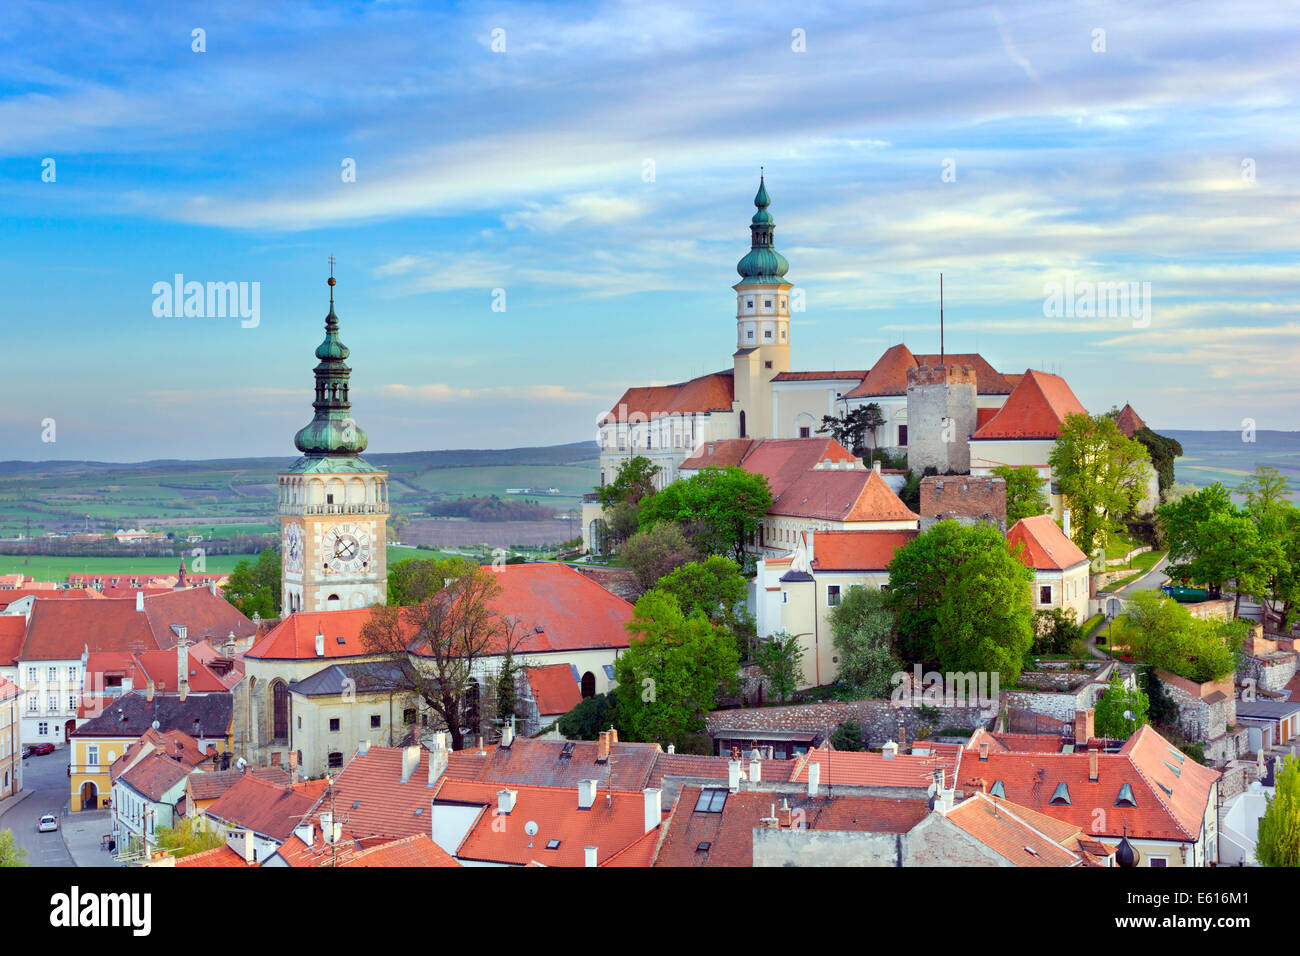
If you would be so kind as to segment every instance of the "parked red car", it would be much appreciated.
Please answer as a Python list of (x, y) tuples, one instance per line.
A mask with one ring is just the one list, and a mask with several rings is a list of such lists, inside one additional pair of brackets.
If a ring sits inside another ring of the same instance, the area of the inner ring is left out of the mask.
[(55, 745), (48, 743), (34, 745), (32, 752), (35, 755), (46, 755), (55, 752)]

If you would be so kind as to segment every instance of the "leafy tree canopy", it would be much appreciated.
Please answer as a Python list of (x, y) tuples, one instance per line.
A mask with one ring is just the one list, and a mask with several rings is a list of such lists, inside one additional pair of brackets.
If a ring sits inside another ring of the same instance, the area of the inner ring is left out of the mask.
[(618, 472), (612, 481), (595, 489), (599, 495), (603, 506), (607, 509), (620, 502), (635, 505), (654, 493), (654, 479), (662, 469), (643, 456), (634, 456), (620, 464)]
[(682, 566), (699, 561), (700, 555), (687, 539), (681, 527), (675, 524), (664, 522), (634, 533), (619, 550), (618, 559), (620, 565), (631, 570), (643, 592), (648, 590), (663, 578)]
[(1030, 466), (1001, 465), (993, 469), (993, 475), (1004, 478), (1006, 485), (1006, 520), (1008, 528), (1023, 518), (1046, 514), (1050, 506), (1045, 491), (1045, 482), (1038, 477), (1037, 470)]
[(1275, 794), (1267, 799), (1267, 808), (1259, 823), (1256, 850), (1256, 858), (1261, 865), (1268, 867), (1300, 867), (1300, 765), (1294, 756), (1287, 755), (1275, 777)]
[(1111, 739), (1126, 739), (1147, 722), (1148, 696), (1140, 688), (1126, 689), (1116, 667), (1107, 689), (1097, 701), (1095, 707), (1095, 731), (1098, 736)]
[(1104, 414), (1095, 416), (1077, 412), (1065, 418), (1049, 458), (1054, 478), (1072, 513), (1072, 538), (1085, 554), (1091, 555), (1105, 545), (1108, 535), (1121, 531), (1122, 520), (1132, 515), (1145, 493), (1148, 476), (1149, 459), (1145, 446), (1121, 433), (1114, 419)]
[(772, 501), (766, 478), (735, 466), (723, 468), (706, 468), (686, 479), (679, 479), (641, 503), (640, 522), (642, 530), (666, 521), (681, 526), (694, 547), (702, 554), (716, 554), (730, 557), (738, 564), (742, 563), (746, 543), (752, 540)]

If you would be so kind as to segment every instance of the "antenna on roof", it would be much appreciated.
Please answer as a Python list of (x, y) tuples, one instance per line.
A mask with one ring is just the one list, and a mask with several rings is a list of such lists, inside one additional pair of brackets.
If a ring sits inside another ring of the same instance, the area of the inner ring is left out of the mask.
[(944, 365), (944, 329), (943, 306), (943, 274), (940, 272), (940, 365)]

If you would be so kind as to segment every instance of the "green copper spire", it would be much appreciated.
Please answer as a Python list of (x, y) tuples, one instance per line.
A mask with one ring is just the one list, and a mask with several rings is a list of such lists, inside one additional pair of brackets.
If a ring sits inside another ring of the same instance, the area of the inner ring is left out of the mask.
[(330, 309), (325, 321), (326, 337), (314, 353), (320, 361), (314, 371), (316, 381), (313, 420), (295, 435), (295, 446), (309, 458), (330, 457), (334, 458), (358, 456), (367, 446), (367, 434), (352, 421), (350, 414), (349, 385), (350, 369), (345, 362), (350, 352), (339, 339), (339, 321), (334, 311), (333, 290), (335, 280), (332, 274), (327, 282), (330, 288)]
[(751, 221), (751, 250), (738, 263), (737, 270), (744, 282), (785, 282), (785, 275), (789, 268), (787, 260), (773, 248), (774, 221), (768, 210), (770, 199), (766, 190), (764, 178), (761, 174), (759, 189), (753, 201), (757, 211)]

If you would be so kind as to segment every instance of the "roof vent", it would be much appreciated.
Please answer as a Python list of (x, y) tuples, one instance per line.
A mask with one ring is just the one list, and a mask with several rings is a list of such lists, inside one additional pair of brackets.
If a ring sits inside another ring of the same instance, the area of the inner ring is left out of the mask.
[(1067, 785), (1062, 781), (1056, 788), (1050, 801), (1051, 805), (1071, 805), (1070, 797)]

